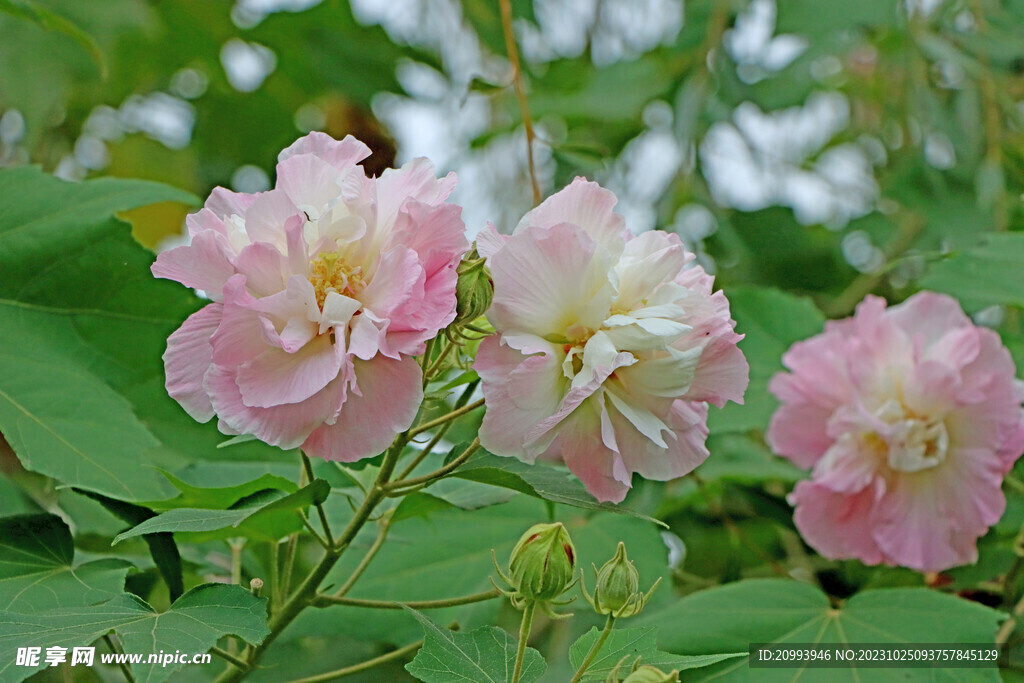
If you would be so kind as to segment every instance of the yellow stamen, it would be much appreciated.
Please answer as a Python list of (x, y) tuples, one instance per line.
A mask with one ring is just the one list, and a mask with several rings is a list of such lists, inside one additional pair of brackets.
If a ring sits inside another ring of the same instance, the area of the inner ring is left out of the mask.
[(327, 252), (321, 254), (315, 259), (310, 262), (309, 280), (313, 285), (318, 305), (322, 309), (328, 293), (332, 291), (352, 298), (366, 287), (363, 281), (363, 272), (361, 266), (350, 266), (342, 259), (338, 252)]

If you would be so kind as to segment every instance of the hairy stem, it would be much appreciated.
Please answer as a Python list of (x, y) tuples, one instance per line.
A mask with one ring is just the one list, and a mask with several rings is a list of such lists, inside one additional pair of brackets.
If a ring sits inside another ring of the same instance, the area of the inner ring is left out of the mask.
[(381, 664), (400, 659), (418, 650), (423, 644), (422, 640), (354, 665), (342, 668), (331, 672), (293, 680), (292, 683), (318, 683), (332, 680), (370, 669)]
[(522, 114), (526, 136), (528, 169), (530, 177), (534, 207), (541, 202), (541, 193), (537, 177), (533, 152), (533, 144), (535, 137), (534, 129), (523, 82), (517, 46), (515, 40), (512, 23), (512, 16), (510, 0), (500, 0), (500, 5), (505, 41), (509, 59), (512, 69), (512, 79), (519, 107)]
[(519, 632), (519, 638), (513, 675), (512, 679), (512, 683), (519, 683), (522, 671), (525, 652), (532, 625), (533, 618), (536, 606), (536, 601), (530, 600), (526, 605), (523, 614)]
[(438, 609), (481, 602), (499, 597), (501, 594), (496, 588), (480, 593), (453, 598), (421, 601), (407, 601), (403, 602), (353, 598), (344, 597), (336, 595), (322, 595), (317, 597), (313, 604), (318, 607), (326, 607), (337, 605), (382, 609), (399, 609), (406, 607), (419, 610)]
[(208, 651), (212, 654), (215, 655), (244, 670), (248, 670), (249, 666), (246, 661), (227, 651), (215, 646)]
[(615, 617), (610, 613), (607, 618), (605, 626), (597, 640), (590, 649), (570, 683), (579, 683), (613, 629), (615, 621)]

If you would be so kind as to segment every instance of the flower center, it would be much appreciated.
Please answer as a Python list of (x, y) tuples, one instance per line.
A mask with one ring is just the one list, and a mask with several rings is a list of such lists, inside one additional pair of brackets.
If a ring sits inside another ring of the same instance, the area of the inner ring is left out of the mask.
[(350, 266), (341, 257), (338, 252), (327, 252), (321, 254), (315, 259), (310, 262), (309, 279), (314, 288), (317, 302), (322, 311), (328, 293), (332, 291), (352, 298), (365, 288), (362, 268), (358, 266)]
[(914, 472), (932, 468), (943, 462), (946, 458), (949, 446), (949, 436), (945, 425), (941, 419), (928, 419), (909, 413), (895, 401), (888, 401), (875, 415), (889, 424), (883, 433), (874, 435), (882, 452), (887, 452), (887, 462), (892, 469), (904, 472)]

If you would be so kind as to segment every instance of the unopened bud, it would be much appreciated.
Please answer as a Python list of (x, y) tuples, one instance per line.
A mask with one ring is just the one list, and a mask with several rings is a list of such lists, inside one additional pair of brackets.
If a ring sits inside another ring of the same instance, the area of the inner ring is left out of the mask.
[(596, 571), (597, 581), (593, 596), (585, 595), (599, 614), (609, 614), (617, 618), (633, 616), (641, 611), (660, 580), (653, 585), (646, 595), (639, 590), (639, 574), (633, 563), (628, 559), (624, 543), (619, 541), (615, 556)]
[(575, 549), (565, 527), (561, 523), (543, 524), (533, 525), (521, 538), (512, 551), (509, 568), (511, 585), (521, 599), (547, 601), (557, 598), (573, 583), (575, 567)]
[(655, 667), (646, 665), (638, 668), (625, 678), (622, 683), (678, 683), (679, 679), (677, 670), (667, 673), (663, 672)]
[(250, 589), (253, 594), (258, 597), (264, 585), (264, 581), (257, 577), (255, 577), (250, 580)]
[(484, 315), (490, 306), (493, 299), (494, 286), (491, 274), (485, 263), (485, 259), (479, 257), (475, 250), (461, 261), (457, 268), (456, 299), (456, 313), (455, 324), (470, 323)]

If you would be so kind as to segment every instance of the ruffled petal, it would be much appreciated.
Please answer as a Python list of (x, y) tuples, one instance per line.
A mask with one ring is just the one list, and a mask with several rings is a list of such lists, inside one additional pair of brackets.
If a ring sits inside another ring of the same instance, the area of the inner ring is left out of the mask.
[(212, 360), (213, 348), (209, 340), (221, 322), (222, 304), (211, 303), (190, 316), (181, 327), (169, 336), (166, 350), (163, 356), (166, 375), (166, 387), (168, 394), (178, 402), (192, 418), (200, 422), (207, 422), (215, 413), (203, 385), (203, 377)]
[(333, 461), (352, 462), (379, 454), (385, 450), (397, 434), (409, 428), (417, 415), (423, 397), (421, 370), (415, 358), (407, 357), (399, 361), (380, 357), (368, 362), (355, 360), (353, 368), (361, 395), (349, 394), (335, 423), (317, 428), (302, 445), (303, 450), (310, 455)]

